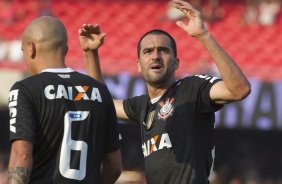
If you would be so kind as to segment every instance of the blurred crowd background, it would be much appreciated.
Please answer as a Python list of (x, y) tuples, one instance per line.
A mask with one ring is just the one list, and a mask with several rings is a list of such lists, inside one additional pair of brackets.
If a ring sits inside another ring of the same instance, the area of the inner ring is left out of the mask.
[[(215, 134), (216, 153), (213, 176), (219, 184), (282, 184), (282, 48), (282, 25), (281, 0), (189, 0), (192, 5), (201, 11), (208, 29), (231, 56), (236, 60), (251, 82), (252, 86), (252, 94), (241, 102), (228, 105), (216, 115)], [(28, 76), (21, 52), (21, 34), (28, 23), (37, 16), (50, 15), (60, 18), (67, 28), (69, 39), (69, 52), (67, 56), (67, 65), (85, 74), (82, 52), (79, 46), (77, 30), (84, 23), (99, 24), (103, 33), (107, 33), (104, 44), (100, 50), (101, 68), (105, 75), (105, 80), (113, 97), (122, 99), (145, 93), (145, 85), (136, 69), (137, 53), (136, 49), (138, 41), (142, 34), (151, 29), (162, 29), (170, 33), (176, 40), (179, 54), (180, 64), (177, 74), (180, 77), (199, 73), (220, 76), (210, 57), (200, 44), (175, 25), (175, 21), (183, 19), (183, 14), (173, 7), (168, 0), (25, 0), (0, 0), (0, 124), (0, 184), (6, 184), (7, 168), (10, 147), (9, 138), (9, 131), (8, 92), (13, 83)], [(119, 121), (124, 171), (118, 183), (145, 183), (143, 170), (144, 166), (139, 133), (137, 126)]]

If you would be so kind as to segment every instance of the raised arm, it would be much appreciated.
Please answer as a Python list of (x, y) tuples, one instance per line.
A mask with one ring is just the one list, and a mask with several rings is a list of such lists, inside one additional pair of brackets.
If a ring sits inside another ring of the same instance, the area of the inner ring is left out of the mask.
[[(86, 72), (87, 70), (88, 75), (101, 82), (104, 83), (104, 82), (100, 66), (98, 51), (99, 47), (103, 44), (105, 35), (107, 35), (105, 33), (101, 33), (99, 25), (84, 24), (79, 30), (79, 36), (80, 44), (82, 48), (84, 56), (85, 62)], [(113, 99), (117, 115), (117, 118), (121, 120), (129, 120), (129, 119), (126, 114), (123, 107), (123, 101), (121, 100), (117, 100)]]
[(87, 70), (88, 75), (103, 83), (104, 83), (102, 73), (100, 67), (99, 57), (98, 52), (99, 47), (103, 44), (104, 40), (104, 38), (106, 35), (105, 33), (101, 33), (98, 25), (84, 24), (83, 25), (79, 30), (79, 38), (80, 44), (82, 48), (85, 60), (86, 72)]
[(13, 140), (11, 151), (9, 164), (8, 169), (8, 183), (11, 184), (27, 184), (29, 181), (29, 177), (31, 172), (33, 160), (32, 155), (33, 148), (33, 144), (30, 142), (22, 140), (15, 140), (14, 142)]
[(201, 43), (207, 50), (215, 62), (223, 80), (224, 81), (216, 83), (212, 88), (211, 87), (210, 96), (213, 101), (218, 104), (223, 104), (243, 99), (250, 93), (251, 87), (249, 82), (237, 64), (233, 60), (224, 50), (207, 30), (204, 25), (201, 15), (201, 13), (194, 8), (188, 3), (184, 1), (180, 0), (173, 0), (174, 6), (183, 12), (186, 16), (188, 20), (188, 24), (181, 21), (177, 21), (176, 24), (185, 31), (191, 36), (199, 40)]

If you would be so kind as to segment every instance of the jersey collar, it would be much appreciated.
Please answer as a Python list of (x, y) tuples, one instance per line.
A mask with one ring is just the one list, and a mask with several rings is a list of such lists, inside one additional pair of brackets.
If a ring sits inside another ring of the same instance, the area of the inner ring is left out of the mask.
[(153, 104), (157, 102), (162, 96), (157, 96), (159, 97), (156, 97), (150, 100), (151, 102), (151, 104)]
[(67, 73), (74, 72), (74, 70), (68, 67), (66, 68), (48, 68), (41, 71), (41, 73), (44, 72), (59, 73)]

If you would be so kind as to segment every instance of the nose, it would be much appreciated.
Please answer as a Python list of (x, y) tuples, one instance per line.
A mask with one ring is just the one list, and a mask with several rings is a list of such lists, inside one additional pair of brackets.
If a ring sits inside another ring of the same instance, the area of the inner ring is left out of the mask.
[(159, 60), (161, 56), (160, 52), (156, 49), (152, 52), (152, 59), (155, 60)]

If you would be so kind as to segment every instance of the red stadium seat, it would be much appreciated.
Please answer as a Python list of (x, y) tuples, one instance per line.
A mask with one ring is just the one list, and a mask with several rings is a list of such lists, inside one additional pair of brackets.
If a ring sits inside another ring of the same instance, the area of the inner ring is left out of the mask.
[[(93, 1), (86, 0), (82, 1), (65, 1), (51, 0), (52, 11), (54, 15), (62, 20), (68, 29), (69, 37), (69, 53), (67, 57), (67, 63), (72, 67), (76, 69), (83, 69), (83, 57), (79, 45), (77, 31), (80, 26), (84, 23), (99, 23), (103, 32), (107, 33), (103, 47), (100, 49), (101, 65), (105, 74), (115, 74), (126, 71), (134, 75), (138, 75), (135, 63), (137, 59), (136, 47), (138, 40), (142, 34), (151, 29), (163, 29), (173, 35), (176, 39), (181, 66), (177, 73), (181, 76), (192, 71), (193, 66), (203, 57), (211, 60), (204, 48), (194, 39), (189, 37), (186, 33), (176, 26), (174, 22), (166, 21), (162, 20), (167, 8), (167, 1), (162, 0), (154, 1), (128, 1), (124, 0), (110, 1), (103, 0)], [(257, 25), (249, 26), (242, 25), (242, 18), (245, 9), (244, 3), (240, 1), (231, 3), (231, 1), (222, 1), (222, 7), (226, 13), (224, 18), (212, 24), (207, 25), (210, 31), (231, 56), (236, 60), (248, 76), (267, 80), (271, 77), (266, 73), (270, 73), (277, 78), (282, 78), (281, 70), (272, 69), (282, 67), (282, 52), (281, 48), (282, 44), (281, 28), (282, 20), (281, 15), (278, 17), (277, 24), (267, 27), (261, 27)], [(25, 16), (6, 32), (4, 25), (0, 25), (0, 34), (9, 39), (19, 38), (26, 25), (34, 18), (38, 15), (36, 8), (38, 4), (31, 1), (17, 1), (18, 5), (25, 12)], [(7, 67), (0, 61), (0, 68)]]

